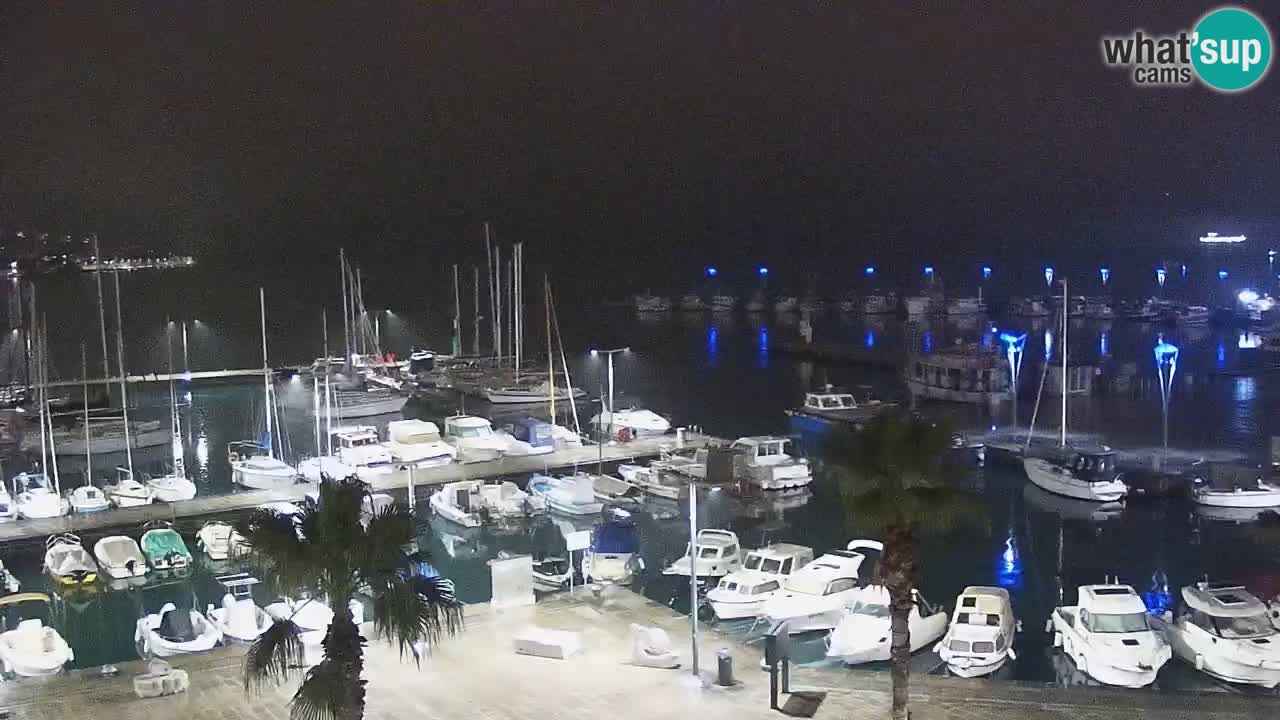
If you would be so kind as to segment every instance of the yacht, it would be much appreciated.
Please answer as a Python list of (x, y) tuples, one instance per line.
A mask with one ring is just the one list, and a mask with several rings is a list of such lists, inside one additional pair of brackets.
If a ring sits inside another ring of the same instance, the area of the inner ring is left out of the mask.
[[(848, 665), (889, 660), (892, 636), (889, 591), (881, 585), (864, 588), (862, 596), (849, 607), (831, 633), (826, 654), (828, 658), (839, 660)], [(907, 618), (911, 653), (915, 652), (936, 642), (946, 632), (948, 619), (945, 610), (929, 603), (917, 590), (912, 590), (912, 607)]]
[(15, 504), (18, 517), (25, 519), (50, 518), (66, 515), (70, 509), (70, 502), (56, 492), (49, 478), (43, 473), (27, 473), (23, 472), (14, 478), (15, 494)]
[(740, 546), (736, 534), (730, 531), (718, 529), (702, 529), (697, 532), (698, 557), (691, 569), (690, 556), (691, 548), (687, 546), (685, 554), (663, 570), (664, 575), (690, 576), (691, 572), (698, 577), (710, 577), (717, 578), (728, 574), (741, 567)]
[(929, 313), (931, 309), (931, 297), (924, 295), (918, 296), (909, 296), (903, 299), (903, 305), (908, 316), (919, 316)]
[(54, 581), (63, 586), (75, 586), (92, 584), (96, 580), (98, 568), (93, 559), (83, 547), (79, 536), (68, 533), (49, 536), (46, 542), (46, 551), (44, 559), (44, 569)]
[(755, 618), (768, 600), (780, 591), (784, 580), (813, 560), (813, 549), (806, 547), (784, 543), (775, 543), (760, 549), (748, 551), (741, 567), (722, 578), (716, 586), (707, 592), (707, 598), (718, 619), (723, 620)]
[(1175, 656), (1208, 675), (1227, 682), (1274, 688), (1280, 685), (1280, 632), (1273, 625), (1266, 606), (1242, 586), (1206, 582), (1181, 588), (1182, 602), (1175, 613), (1151, 621), (1169, 643)]
[[(126, 451), (124, 422), (122, 418), (92, 419), (89, 424), (88, 443), (94, 453), (103, 454)], [(170, 430), (158, 421), (130, 422), (128, 436), (132, 449), (165, 445), (171, 440)], [(72, 426), (52, 429), (52, 449), (59, 455), (75, 455), (83, 457), (87, 450), (84, 424), (78, 423)]]
[(787, 452), (791, 449), (791, 440), (785, 437), (773, 436), (753, 436), (736, 439), (730, 447), (744, 459), (745, 479), (765, 490), (776, 490), (800, 487), (807, 485), (812, 481), (812, 475), (807, 459), (794, 457)]
[(465, 480), (445, 484), (430, 496), (429, 504), (433, 512), (439, 517), (467, 528), (479, 527), (482, 523), (480, 512), (484, 504), (480, 492), (481, 482), (473, 480)]
[(989, 675), (999, 670), (1009, 660), (1017, 658), (1012, 646), (1017, 627), (1008, 592), (1002, 588), (979, 586), (965, 587), (957, 599), (955, 610), (946, 634), (934, 648), (952, 675), (968, 678)]
[(600, 515), (604, 505), (596, 499), (591, 477), (586, 475), (558, 478), (540, 474), (534, 474), (528, 484), (528, 492), (537, 497), (541, 497), (551, 511), (574, 516)]
[(956, 297), (948, 300), (946, 306), (946, 314), (950, 316), (970, 316), (980, 314), (986, 311), (985, 305), (981, 297)]
[(898, 299), (895, 293), (889, 293), (887, 294), (870, 294), (863, 297), (861, 307), (864, 314), (870, 315), (893, 314), (897, 312), (898, 308)]
[(335, 389), (331, 390), (335, 415), (345, 420), (391, 414), (401, 413), (407, 399), (403, 394), (386, 387), (375, 386), (364, 389)]
[(1079, 500), (1107, 503), (1120, 501), (1127, 495), (1127, 488), (1115, 466), (1114, 451), (1087, 452), (1082, 450), (1076, 452), (1065, 461), (1034, 457), (1024, 458), (1022, 462), (1029, 480), (1035, 485), (1048, 492)]
[(764, 603), (758, 616), (772, 623), (787, 621), (788, 633), (794, 634), (835, 628), (844, 614), (846, 608), (862, 596), (862, 590), (869, 585), (875, 574), (883, 548), (880, 542), (868, 540), (854, 540), (843, 550), (831, 551), (812, 561), (784, 581), (782, 590)]
[(588, 582), (620, 584), (629, 583), (643, 567), (643, 561), (640, 556), (639, 541), (635, 522), (626, 511), (612, 510), (607, 519), (592, 530), (591, 543), (583, 559), (582, 571)]
[(1161, 635), (1154, 630), (1143, 601), (1131, 587), (1126, 585), (1090, 585), (1079, 587), (1078, 605), (1059, 607), (1052, 612), (1049, 624), (1054, 633), (1054, 645), (1061, 648), (1079, 670), (1100, 683), (1133, 688), (1143, 687), (1153, 682), (1159, 670), (1171, 657), (1170, 647)]
[(978, 404), (999, 402), (1009, 398), (1009, 373), (1000, 354), (974, 345), (946, 349), (931, 353), (910, 353), (903, 369), (903, 378), (913, 396), (930, 400)]
[(388, 423), (386, 446), (395, 462), (415, 465), (419, 468), (448, 464), (456, 458), (457, 450), (442, 439), (439, 429), (435, 423), (416, 419), (392, 421)]
[(668, 419), (652, 411), (635, 407), (611, 413), (607, 410), (592, 417), (590, 423), (598, 430), (603, 431), (612, 429), (615, 436), (621, 430), (626, 430), (629, 437), (633, 438), (652, 437), (664, 435), (670, 431), (672, 425)]
[(278, 489), (292, 486), (298, 481), (299, 473), (297, 469), (272, 455), (270, 449), (260, 444), (246, 441), (232, 442), (228, 447), (228, 460), (232, 470), (232, 479), (235, 484), (252, 489)]
[(445, 441), (454, 447), (458, 461), (465, 463), (496, 460), (504, 455), (508, 446), (507, 442), (495, 432), (490, 422), (486, 419), (474, 416), (457, 415), (446, 418), (444, 434)]
[(342, 465), (354, 468), (358, 475), (391, 471), (393, 457), (389, 449), (380, 443), (377, 428), (370, 425), (353, 425), (333, 428), (330, 434), (332, 451)]
[(561, 385), (552, 386), (551, 381), (543, 381), (539, 383), (495, 388), (487, 388), (484, 393), (491, 404), (536, 404), (549, 402), (554, 392), (554, 397), (557, 402), (567, 402), (572, 398), (581, 398), (586, 396), (585, 391), (579, 388), (570, 389)]
[(1172, 317), (1174, 323), (1180, 326), (1188, 327), (1203, 326), (1208, 324), (1211, 318), (1212, 313), (1210, 309), (1204, 306), (1188, 306), (1183, 308), (1177, 308), (1173, 310)]
[(800, 416), (813, 418), (827, 422), (861, 425), (887, 410), (898, 407), (897, 403), (886, 402), (876, 399), (869, 399), (859, 402), (852, 393), (827, 391), (805, 393), (804, 405), (786, 411), (789, 416)]

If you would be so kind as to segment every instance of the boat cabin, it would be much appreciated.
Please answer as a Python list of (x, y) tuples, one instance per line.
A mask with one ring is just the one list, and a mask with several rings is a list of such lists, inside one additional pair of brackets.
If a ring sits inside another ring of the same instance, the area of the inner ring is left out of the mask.
[(516, 439), (527, 443), (535, 448), (554, 447), (554, 438), (551, 424), (532, 417), (517, 418), (510, 426), (509, 431)]
[(813, 560), (813, 549), (806, 547), (785, 543), (776, 543), (760, 549), (748, 551), (743, 563), (743, 570), (752, 571), (766, 575), (782, 578), (790, 575)]
[[(698, 556), (699, 561), (713, 563), (724, 560), (731, 561), (738, 557), (740, 550), (736, 534), (729, 531), (713, 529), (704, 529), (697, 532)], [(687, 544), (684, 555), (685, 559), (689, 557), (690, 550)]]
[(1277, 634), (1277, 629), (1272, 625), (1267, 606), (1241, 586), (1215, 583), (1200, 583), (1182, 588), (1182, 602), (1179, 612), (1179, 617), (1217, 638), (1233, 640), (1266, 638)]
[(1093, 585), (1079, 587), (1078, 609), (1074, 617), (1066, 615), (1073, 626), (1078, 621), (1080, 627), (1091, 633), (1129, 633), (1150, 631), (1150, 625), (1147, 619), (1147, 609), (1141, 598), (1132, 587), (1125, 585)]
[(784, 580), (784, 587), (789, 591), (818, 596), (841, 593), (870, 585), (878, 564), (880, 549), (874, 545), (855, 540), (847, 550), (833, 550), (808, 563)]
[(491, 437), (494, 433), (491, 423), (486, 419), (474, 416), (459, 415), (446, 418), (445, 423), (445, 434), (449, 436), (462, 439), (481, 438)]
[(414, 419), (408, 420), (392, 421), (388, 423), (388, 439), (392, 442), (404, 445), (422, 445), (441, 442), (441, 435), (438, 427), (432, 422)]
[(336, 453), (342, 450), (376, 445), (380, 444), (376, 427), (365, 425), (344, 426), (333, 429), (330, 433), (331, 440)]
[(731, 448), (747, 457), (747, 465), (752, 466), (763, 466), (790, 462), (795, 459), (788, 452), (791, 448), (791, 438), (776, 436), (755, 436), (740, 438), (732, 443)]
[(1115, 453), (1111, 451), (1104, 451), (1100, 452), (1077, 452), (1070, 458), (1068, 466), (1076, 477), (1093, 482), (1111, 482), (1117, 478)]
[(838, 410), (857, 409), (859, 406), (853, 395), (848, 393), (827, 393), (806, 393), (804, 407), (809, 410)]
[(985, 655), (1004, 652), (1012, 642), (1016, 626), (1008, 593), (1005, 589), (981, 586), (965, 587), (958, 599), (952, 618), (952, 625), (947, 637), (946, 648), (952, 652)]
[(433, 353), (429, 351), (421, 350), (419, 351), (413, 351), (410, 355), (408, 373), (415, 376), (426, 375), (432, 372), (435, 368), (435, 357)]

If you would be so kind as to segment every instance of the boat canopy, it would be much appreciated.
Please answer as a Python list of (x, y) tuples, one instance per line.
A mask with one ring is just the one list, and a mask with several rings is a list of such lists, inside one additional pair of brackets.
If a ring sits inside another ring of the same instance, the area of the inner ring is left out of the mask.
[(611, 521), (603, 524), (597, 528), (592, 543), (592, 548), (594, 552), (605, 554), (625, 554), (639, 552), (639, 543), (635, 524), (629, 521)]
[(1182, 589), (1182, 598), (1189, 608), (1216, 617), (1250, 617), (1267, 613), (1267, 607), (1242, 586), (1203, 584), (1195, 586), (1187, 586)]

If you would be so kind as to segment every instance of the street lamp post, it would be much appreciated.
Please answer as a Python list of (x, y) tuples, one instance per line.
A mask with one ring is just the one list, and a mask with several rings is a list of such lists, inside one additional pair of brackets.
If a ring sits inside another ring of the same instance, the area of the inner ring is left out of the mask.
[(1163, 421), (1162, 425), (1163, 445), (1167, 452), (1168, 446), (1168, 412), (1179, 353), (1179, 348), (1175, 345), (1165, 342), (1161, 335), (1154, 349), (1154, 355), (1161, 389), (1162, 413)]
[(998, 337), (1005, 347), (1007, 360), (1008, 360), (1013, 401), (1013, 424), (1017, 427), (1018, 395), (1018, 388), (1024, 348), (1027, 337), (1025, 333), (1018, 335), (1003, 331)]
[(597, 357), (602, 354), (607, 356), (608, 390), (608, 410), (609, 414), (608, 431), (607, 437), (612, 438), (613, 434), (614, 390), (614, 355), (620, 353), (630, 353), (630, 347), (625, 347), (605, 350), (591, 349), (591, 357)]

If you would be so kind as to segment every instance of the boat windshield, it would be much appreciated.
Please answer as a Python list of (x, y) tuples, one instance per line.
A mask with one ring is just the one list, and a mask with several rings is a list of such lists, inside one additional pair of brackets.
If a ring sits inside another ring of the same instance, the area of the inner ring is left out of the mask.
[(1087, 626), (1091, 632), (1102, 633), (1127, 633), (1144, 632), (1150, 630), (1147, 614), (1139, 611), (1134, 613), (1112, 614), (1103, 614), (1089, 613)]
[(1266, 637), (1277, 634), (1277, 630), (1273, 626), (1269, 617), (1264, 612), (1254, 615), (1239, 617), (1213, 617), (1212, 622), (1217, 635), (1225, 639), (1248, 639)]
[(755, 553), (748, 553), (748, 554), (744, 563), (744, 569), (751, 570), (759, 570), (761, 567), (762, 560), (761, 556)]
[(488, 426), (480, 426), (466, 427), (455, 427), (455, 433), (457, 437), (464, 438), (479, 438), (492, 436), (492, 428)]
[(851, 612), (855, 614), (865, 615), (875, 617), (890, 617), (890, 609), (886, 604), (863, 602), (859, 601), (852, 606)]
[(774, 558), (766, 559), (762, 562), (761, 570), (766, 573), (775, 574), (780, 573), (782, 564), (781, 560)]

